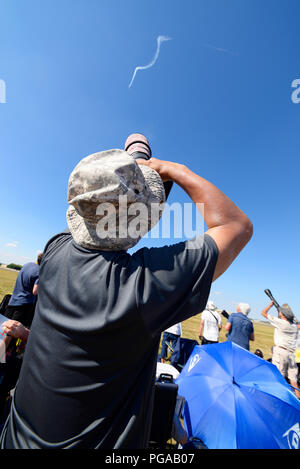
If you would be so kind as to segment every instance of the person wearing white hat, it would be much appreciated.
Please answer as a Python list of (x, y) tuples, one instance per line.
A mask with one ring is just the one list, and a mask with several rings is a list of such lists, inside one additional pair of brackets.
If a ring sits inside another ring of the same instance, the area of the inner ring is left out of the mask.
[(201, 316), (199, 335), (200, 340), (202, 345), (217, 343), (219, 342), (219, 334), (222, 328), (222, 324), (221, 317), (213, 301), (208, 301), (206, 308), (202, 313)]
[[(85, 158), (76, 166), (69, 179), (67, 221), (69, 230), (55, 235), (46, 245), (40, 270), (39, 297), (21, 372), (13, 398), (10, 415), (3, 429), (0, 441), (1, 448), (24, 448), (59, 449), (67, 448), (128, 449), (148, 448), (151, 426), (155, 373), (160, 334), (171, 326), (197, 314), (205, 308), (212, 281), (220, 276), (231, 264), (252, 236), (252, 225), (249, 219), (230, 199), (211, 183), (202, 178), (182, 164), (151, 158), (149, 143), (143, 135), (135, 134), (125, 146), (126, 151), (117, 149), (96, 153)], [(203, 215), (208, 229), (204, 235), (174, 245), (128, 252), (158, 221), (170, 187), (167, 182), (178, 184), (189, 196), (194, 203), (206, 207)], [(153, 205), (158, 208), (154, 218), (148, 214)], [(147, 156), (141, 160), (139, 154)]]

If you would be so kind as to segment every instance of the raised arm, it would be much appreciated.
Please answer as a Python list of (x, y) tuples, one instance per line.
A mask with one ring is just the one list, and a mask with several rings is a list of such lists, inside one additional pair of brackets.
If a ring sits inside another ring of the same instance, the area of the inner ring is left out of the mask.
[(268, 312), (274, 304), (273, 300), (261, 313), (263, 317), (267, 319)]
[(197, 206), (201, 212), (207, 225), (208, 229), (206, 233), (212, 237), (218, 246), (219, 254), (213, 280), (214, 280), (224, 273), (251, 238), (253, 231), (252, 223), (249, 219), (224, 193), (211, 183), (196, 174), (183, 165), (176, 163), (151, 158), (147, 161), (138, 160), (139, 163), (148, 165), (159, 173), (163, 181), (171, 180), (178, 184), (190, 197)]

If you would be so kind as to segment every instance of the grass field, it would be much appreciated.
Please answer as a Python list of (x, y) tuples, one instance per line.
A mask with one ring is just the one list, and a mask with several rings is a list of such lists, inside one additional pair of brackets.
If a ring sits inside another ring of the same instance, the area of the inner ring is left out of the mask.
[[(262, 350), (265, 359), (271, 358), (271, 348), (273, 345), (273, 327), (266, 323), (255, 322), (254, 325), (255, 341), (250, 343), (250, 351), (254, 352), (258, 348)], [(0, 303), (5, 294), (12, 293), (18, 273), (17, 271), (12, 271), (0, 268)], [(187, 320), (182, 323), (183, 337), (199, 341), (198, 334), (199, 336), (199, 329), (201, 314), (200, 314)], [(220, 335), (220, 342), (226, 341), (224, 326), (226, 322), (225, 318), (222, 317), (223, 325)]]
[(13, 290), (16, 278), (17, 278), (18, 272), (5, 269), (4, 269), (0, 267), (0, 301), (1, 303), (3, 297), (7, 294), (11, 294)]
[[(256, 349), (260, 349), (263, 353), (265, 359), (271, 358), (272, 355), (271, 350), (273, 343), (274, 330), (272, 326), (267, 323), (258, 322), (254, 322), (254, 332), (255, 340), (250, 342), (250, 351), (254, 352)], [(182, 323), (183, 337), (194, 339), (199, 341), (199, 331), (201, 316), (201, 314), (193, 317)], [(222, 316), (222, 329), (220, 333), (220, 342), (226, 341), (225, 330), (226, 319)]]

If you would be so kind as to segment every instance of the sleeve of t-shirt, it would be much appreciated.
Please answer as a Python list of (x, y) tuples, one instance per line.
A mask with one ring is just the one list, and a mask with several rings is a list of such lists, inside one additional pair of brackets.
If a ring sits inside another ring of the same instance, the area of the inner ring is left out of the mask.
[(227, 322), (228, 322), (232, 325), (234, 317), (233, 318), (233, 314), (229, 315), (229, 316), (227, 320)]
[(283, 320), (281, 319), (276, 317), (269, 314), (268, 313), (267, 318), (271, 324), (275, 327), (280, 327), (282, 324)]
[(69, 230), (67, 229), (63, 231), (62, 232), (55, 235), (48, 241), (43, 251), (43, 255), (41, 265), (42, 266), (54, 250), (58, 249), (61, 245), (68, 241), (72, 236)]
[(138, 265), (136, 276), (135, 288), (137, 307), (146, 326), (152, 335), (157, 335), (171, 326), (203, 311), (206, 305), (218, 256), (218, 249), (214, 240), (207, 234), (188, 241), (160, 248), (142, 249), (133, 255)]
[(33, 288), (37, 281), (38, 281), (39, 277), (39, 268), (37, 265), (36, 268), (31, 272), (30, 279), (30, 290), (31, 292)]

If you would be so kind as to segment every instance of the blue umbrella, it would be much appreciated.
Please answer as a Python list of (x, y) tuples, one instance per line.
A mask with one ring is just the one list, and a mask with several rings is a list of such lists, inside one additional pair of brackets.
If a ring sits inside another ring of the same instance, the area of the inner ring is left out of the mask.
[(176, 382), (179, 386), (178, 394), (185, 397), (186, 401), (183, 416), (186, 429), (189, 437), (199, 438), (211, 449), (251, 449), (300, 448), (300, 402), (278, 370), (276, 366), (231, 342), (227, 341), (222, 343), (199, 346), (195, 346), (190, 357)]

